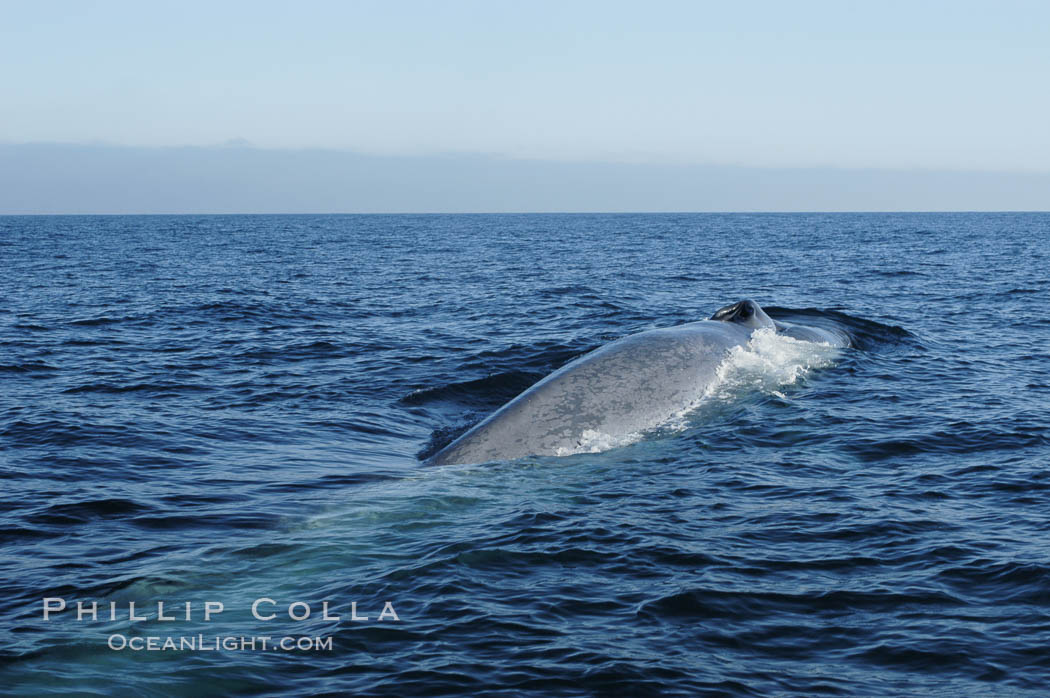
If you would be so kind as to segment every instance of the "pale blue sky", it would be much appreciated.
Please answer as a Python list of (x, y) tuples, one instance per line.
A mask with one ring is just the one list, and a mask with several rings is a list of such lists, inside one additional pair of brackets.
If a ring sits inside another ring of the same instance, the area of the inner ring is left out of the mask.
[(474, 153), (557, 160), (740, 165), (752, 167), (835, 167), (1050, 172), (1050, 2), (1008, 2), (557, 2), (138, 2), (4, 2), (0, 29), (0, 143), (57, 142), (148, 146), (209, 145), (241, 138), (260, 148), (327, 148), (378, 154)]

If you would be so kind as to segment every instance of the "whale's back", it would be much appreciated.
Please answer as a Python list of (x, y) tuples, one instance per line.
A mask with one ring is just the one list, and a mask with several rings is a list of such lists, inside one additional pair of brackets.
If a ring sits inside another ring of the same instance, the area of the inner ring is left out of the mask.
[(623, 338), (576, 359), (522, 393), (431, 458), (432, 464), (473, 463), (513, 459), (531, 455), (564, 455), (593, 449), (589, 445), (610, 442), (657, 427), (694, 405), (714, 379), (718, 368), (730, 348), (747, 342), (750, 332), (734, 324), (703, 321), (673, 328), (648, 331)]

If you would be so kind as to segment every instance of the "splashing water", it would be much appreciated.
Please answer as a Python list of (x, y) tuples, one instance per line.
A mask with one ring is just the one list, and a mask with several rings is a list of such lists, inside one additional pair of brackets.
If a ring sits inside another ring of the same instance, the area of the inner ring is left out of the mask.
[(771, 329), (760, 329), (755, 331), (747, 344), (732, 348), (716, 371), (716, 378), (685, 408), (668, 417), (656, 420), (648, 430), (623, 433), (611, 433), (590, 429), (583, 432), (576, 447), (558, 449), (557, 456), (564, 456), (585, 453), (598, 453), (634, 444), (652, 434), (671, 434), (683, 431), (707, 414), (702, 408), (709, 406), (716, 409), (756, 392), (786, 398), (781, 389), (796, 384), (813, 370), (830, 367), (840, 355), (841, 349), (830, 344), (805, 341), (779, 334)]
[(612, 434), (594, 429), (586, 429), (581, 435), (577, 446), (570, 448), (561, 447), (556, 450), (556, 456), (564, 456), (585, 453), (598, 453), (630, 445), (639, 441), (645, 437), (645, 432), (630, 432), (619, 434)]
[(711, 384), (705, 392), (704, 399), (717, 399), (721, 400), (738, 399), (744, 394), (753, 391), (785, 397), (780, 389), (797, 383), (813, 370), (830, 367), (841, 354), (841, 349), (830, 344), (804, 341), (780, 334), (771, 329), (755, 330), (748, 345), (733, 347), (717, 371), (718, 379)]

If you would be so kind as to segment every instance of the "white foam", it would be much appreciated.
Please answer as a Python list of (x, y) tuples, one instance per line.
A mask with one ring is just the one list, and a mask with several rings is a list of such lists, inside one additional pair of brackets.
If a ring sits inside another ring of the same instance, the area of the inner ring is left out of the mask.
[(780, 389), (797, 383), (813, 370), (832, 366), (840, 354), (840, 349), (830, 344), (805, 341), (778, 334), (772, 329), (755, 330), (748, 345), (734, 347), (718, 369), (717, 378), (706, 390), (705, 399), (729, 399), (739, 397), (742, 393), (754, 390), (767, 394), (785, 397)]
[(660, 420), (644, 431), (621, 434), (610, 434), (590, 429), (583, 433), (577, 447), (559, 449), (558, 456), (585, 453), (596, 453), (632, 444), (644, 438), (645, 434), (659, 431), (675, 433), (685, 430), (701, 409), (706, 407), (715, 408), (756, 392), (788, 399), (782, 389), (797, 383), (813, 370), (832, 366), (842, 350), (830, 344), (809, 342), (778, 334), (772, 329), (761, 329), (754, 332), (748, 344), (732, 348), (716, 372), (716, 379), (684, 409), (668, 418)]
[(584, 453), (597, 453), (632, 444), (642, 439), (644, 434), (640, 432), (632, 432), (624, 434), (611, 434), (592, 429), (588, 429), (583, 432), (577, 445), (571, 448), (561, 447), (557, 449), (556, 455), (563, 456)]

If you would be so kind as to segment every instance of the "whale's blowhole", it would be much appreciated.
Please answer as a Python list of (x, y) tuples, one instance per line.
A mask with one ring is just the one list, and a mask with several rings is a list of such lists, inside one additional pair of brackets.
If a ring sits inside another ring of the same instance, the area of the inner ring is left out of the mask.
[(709, 319), (717, 321), (729, 322), (747, 327), (751, 329), (761, 329), (765, 328), (776, 329), (775, 323), (755, 301), (745, 299), (717, 310)]

